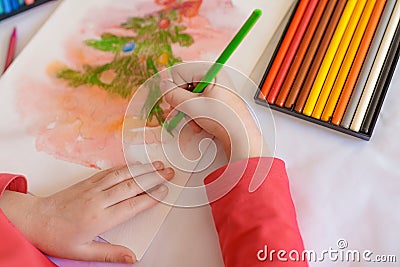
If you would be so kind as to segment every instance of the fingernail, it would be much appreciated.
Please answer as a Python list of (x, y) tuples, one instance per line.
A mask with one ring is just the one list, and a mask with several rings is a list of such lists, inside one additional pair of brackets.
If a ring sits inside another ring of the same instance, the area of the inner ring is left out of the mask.
[(160, 185), (158, 189), (157, 188), (157, 192), (161, 192), (159, 193), (167, 191), (167, 187), (164, 185)]
[(130, 256), (129, 255), (125, 255), (124, 257), (123, 255), (123, 262), (129, 264), (133, 264), (135, 263), (134, 259)]
[(174, 170), (172, 168), (168, 168), (166, 171), (167, 174), (170, 175), (174, 174)]
[(163, 163), (162, 163), (158, 161), (156, 162), (154, 162), (153, 165), (156, 169), (161, 169), (163, 167)]

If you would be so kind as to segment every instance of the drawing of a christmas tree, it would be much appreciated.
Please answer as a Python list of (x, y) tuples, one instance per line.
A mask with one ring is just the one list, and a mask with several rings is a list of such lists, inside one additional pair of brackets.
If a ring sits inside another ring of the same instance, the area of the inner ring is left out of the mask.
[[(121, 24), (121, 27), (132, 32), (132, 36), (119, 36), (109, 33), (103, 33), (99, 39), (86, 40), (84, 44), (99, 51), (113, 54), (113, 60), (103, 65), (84, 65), (82, 71), (68, 68), (62, 70), (57, 74), (57, 78), (67, 81), (70, 86), (75, 88), (82, 85), (97, 86), (112, 94), (117, 94), (124, 98), (129, 98), (137, 87), (143, 84), (147, 79), (158, 73), (158, 71), (166, 68), (182, 61), (178, 56), (174, 55), (172, 48), (172, 44), (177, 44), (182, 47), (188, 47), (192, 45), (194, 41), (192, 37), (184, 32), (187, 28), (180, 23), (182, 14), (180, 8), (166, 8), (158, 12), (142, 17), (133, 17)], [(149, 90), (148, 100), (143, 107), (149, 115), (148, 120), (152, 120), (154, 115), (160, 125), (164, 123), (164, 116), (163, 111), (160, 107), (161, 100), (154, 106), (146, 106), (146, 103), (154, 103), (154, 100), (160, 98), (161, 92), (158, 86), (154, 86)], [(197, 5), (197, 10), (201, 3)]]

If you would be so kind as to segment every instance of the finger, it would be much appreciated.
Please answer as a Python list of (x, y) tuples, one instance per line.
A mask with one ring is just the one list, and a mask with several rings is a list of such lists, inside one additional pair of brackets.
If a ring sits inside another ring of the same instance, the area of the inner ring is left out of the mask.
[[(175, 86), (175, 88), (166, 92), (164, 98), (171, 106), (176, 107), (183, 103), (196, 97), (198, 97), (198, 95), (186, 90)], [(166, 81), (165, 84), (169, 82), (169, 83), (173, 83), (169, 81)]]
[(148, 209), (152, 207), (158, 203), (167, 196), (168, 192), (168, 187), (164, 185), (160, 185), (159, 187), (151, 191), (147, 194), (143, 194), (126, 200), (108, 208), (107, 211), (109, 211), (110, 215), (109, 217), (113, 225), (117, 225), (128, 220), (143, 211)]
[(134, 253), (129, 249), (123, 246), (110, 244), (108, 243), (93, 241), (84, 249), (80, 250), (81, 254), (82, 252), (81, 258), (77, 259), (83, 261), (99, 262), (122, 263), (129, 264), (133, 264), (137, 261)]
[(115, 169), (111, 172), (104, 176), (104, 178), (98, 182), (98, 186), (97, 187), (101, 190), (106, 190), (128, 179), (150, 173), (159, 170), (163, 170), (164, 166), (162, 162), (157, 161), (151, 164), (143, 164), (131, 166), (130, 167), (126, 166), (121, 168)]
[(184, 89), (187, 89), (188, 85), (188, 83), (192, 83), (192, 77), (185, 79), (180, 75), (180, 71), (176, 71), (178, 70), (178, 66), (171, 68), (171, 73), (173, 81), (173, 83), (180, 87)]
[(166, 93), (177, 88), (179, 88), (179, 86), (172, 81), (167, 79), (165, 79), (160, 82), (160, 88), (163, 93)]
[(99, 182), (101, 180), (107, 175), (112, 172), (116, 170), (125, 167), (123, 166), (117, 166), (119, 167), (115, 167), (98, 172), (92, 176), (88, 179), (87, 180), (88, 182), (95, 183)]
[(202, 130), (202, 128), (193, 120), (189, 121), (188, 123), (191, 127), (194, 133), (200, 133)]
[(180, 86), (183, 84), (188, 83), (196, 83), (200, 82), (207, 72), (211, 66), (211, 65), (212, 64), (204, 62), (206, 63), (195, 63), (197, 64), (189, 63), (184, 63), (177, 65), (175, 65), (172, 69), (171, 67), (171, 72), (173, 79), (174, 82)]
[(127, 199), (134, 197), (150, 189), (167, 181), (172, 179), (174, 175), (174, 171), (170, 168), (162, 170), (157, 173), (151, 173), (140, 176), (134, 179), (130, 179), (123, 182), (109, 189), (104, 192), (105, 204), (106, 207), (109, 207)]

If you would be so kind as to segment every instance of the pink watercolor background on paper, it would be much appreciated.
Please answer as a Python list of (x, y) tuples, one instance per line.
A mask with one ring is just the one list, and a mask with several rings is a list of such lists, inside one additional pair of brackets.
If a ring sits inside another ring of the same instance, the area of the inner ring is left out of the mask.
[[(57, 70), (67, 67), (82, 71), (85, 64), (105, 64), (114, 59), (112, 54), (96, 50), (86, 45), (83, 41), (98, 37), (107, 32), (117, 36), (128, 36), (133, 34), (119, 25), (132, 16), (145, 16), (161, 10), (168, 10), (172, 8), (178, 8), (180, 13), (180, 24), (187, 26), (185, 33), (193, 37), (194, 43), (189, 47), (183, 47), (172, 43), (172, 52), (184, 61), (203, 60), (214, 60), (227, 44), (236, 32), (246, 17), (227, 0), (189, 0), (186, 6), (182, 8), (182, 2), (173, 0), (155, 0), (154, 2), (126, 1), (126, 8), (114, 7), (103, 7), (92, 10), (82, 21), (80, 30), (73, 36), (69, 36), (68, 41), (65, 45), (65, 54), (69, 62), (61, 62), (56, 59), (48, 65), (46, 72), (47, 80), (29, 78), (19, 84), (18, 89), (17, 106), (23, 120), (27, 125), (29, 133), (36, 137), (36, 149), (49, 154), (59, 159), (90, 167), (101, 169), (124, 164), (125, 162), (122, 150), (122, 128), (125, 112), (130, 99), (109, 92), (95, 85), (81, 85), (77, 87), (71, 87), (67, 82), (56, 77)], [(112, 73), (105, 73), (101, 78), (107, 80)], [(193, 8), (189, 10), (194, 4), (201, 8), (197, 11)], [(229, 25), (233, 18), (239, 25)], [(154, 127), (155, 131), (159, 131), (159, 127)], [(131, 88), (133, 92), (138, 88)]]

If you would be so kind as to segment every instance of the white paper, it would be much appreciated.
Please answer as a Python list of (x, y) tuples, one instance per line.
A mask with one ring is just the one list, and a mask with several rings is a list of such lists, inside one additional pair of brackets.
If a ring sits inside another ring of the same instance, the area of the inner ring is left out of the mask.
[[(45, 88), (51, 87), (56, 96), (59, 89), (49, 73), (49, 68), (59, 63), (68, 65), (72, 68), (82, 67), (73, 65), (77, 61), (71, 61), (71, 52), (73, 57), (81, 56), (85, 59), (85, 49), (76, 52), (73, 48), (79, 48), (82, 42), (89, 38), (98, 38), (103, 33), (98, 31), (100, 24), (109, 30), (115, 22), (115, 28), (132, 14), (138, 15), (137, 7), (143, 5), (148, 8), (149, 1), (137, 0), (112, 2), (105, 0), (65, 0), (20, 55), (0, 81), (0, 159), (2, 172), (23, 174), (28, 178), (30, 193), (42, 196), (52, 194), (94, 174), (98, 170), (80, 162), (80, 158), (76, 157), (73, 150), (69, 155), (50, 152), (42, 148), (49, 145), (45, 134), (39, 139), (40, 131), (52, 130), (55, 125), (50, 121), (45, 128), (38, 128), (38, 124), (43, 122), (43, 115), (35, 112), (40, 109), (45, 112), (48, 107), (48, 115), (52, 117), (54, 110), (52, 96)], [(278, 4), (274, 1), (233, 1), (231, 9), (220, 9), (212, 7), (227, 6), (228, 1), (214, 1), (210, 0), (203, 3), (204, 9), (200, 9), (200, 15), (207, 19), (210, 28), (196, 28), (190, 33), (199, 35), (215, 33), (214, 42), (192, 58), (198, 60), (214, 60), (254, 8), (261, 8), (265, 14), (228, 63), (248, 76), (292, 1), (288, 0)], [(161, 204), (105, 234), (106, 239), (114, 243), (126, 245), (134, 251), (140, 260), (172, 207)], [(95, 154), (93, 163), (98, 167), (104, 168), (113, 166), (108, 159), (98, 159)], [(191, 174), (178, 172), (175, 183), (184, 185)], [(198, 135), (193, 143), (196, 149), (199, 141), (206, 136)], [(67, 99), (64, 103), (67, 109), (75, 104)], [(194, 52), (186, 50), (185, 61)], [(175, 192), (171, 199), (177, 198), (180, 192)], [(162, 8), (153, 3), (154, 11)], [(144, 161), (142, 155), (138, 155), (138, 160)], [(140, 147), (134, 147), (135, 151), (140, 151)], [(223, 41), (218, 41), (217, 37), (224, 38)], [(211, 47), (216, 43), (221, 47)], [(86, 102), (91, 105), (91, 98)], [(83, 156), (87, 152), (81, 151)]]

